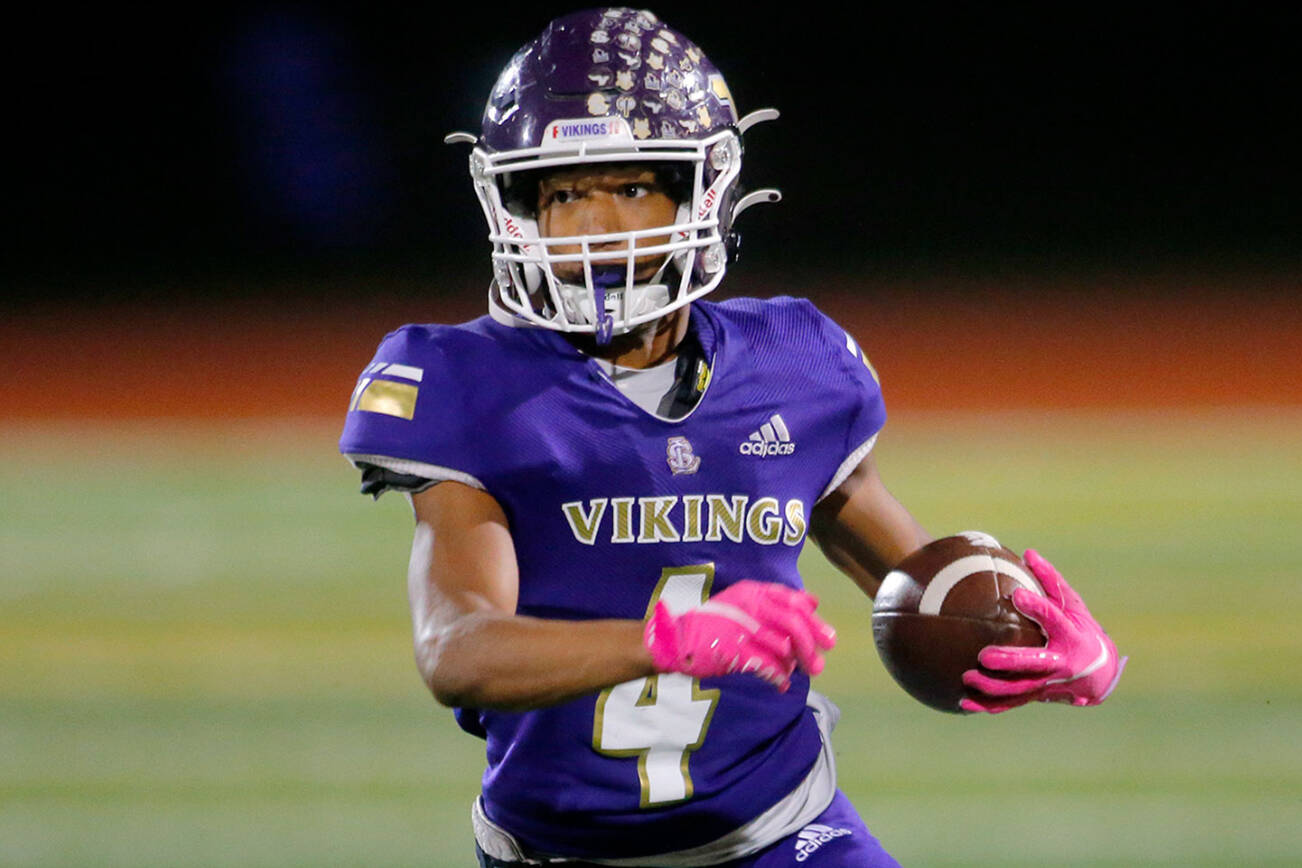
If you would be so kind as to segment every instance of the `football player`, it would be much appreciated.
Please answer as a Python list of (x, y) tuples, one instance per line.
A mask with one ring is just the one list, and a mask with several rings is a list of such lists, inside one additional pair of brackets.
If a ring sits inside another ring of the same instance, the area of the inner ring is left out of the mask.
[[(796, 562), (808, 536), (871, 597), (888, 569), (931, 538), (883, 485), (871, 452), (886, 415), (876, 375), (858, 343), (807, 301), (795, 298), (702, 300), (725, 276), (736, 215), (777, 191), (739, 192), (743, 133), (776, 111), (739, 116), (723, 77), (693, 42), (648, 12), (612, 7), (559, 17), (514, 56), (492, 89), (479, 132), (448, 137), (472, 145), (469, 169), (491, 233), (493, 273), (488, 315), (463, 325), (407, 325), (384, 338), (353, 393), (340, 450), (362, 471), (363, 492), (407, 491), (417, 519), (408, 577), (416, 656), (425, 683), (465, 730), (486, 740), (487, 767), (472, 816), (480, 865), (795, 866), (817, 854), (822, 866), (895, 866), (837, 787), (830, 735), (838, 710), (809, 687), (835, 637), (802, 585)], [(1050, 641), (1028, 658), (997, 648), (985, 663), (1016, 677), (972, 681), (989, 696), (968, 710), (998, 711), (1038, 699), (1102, 702), (1120, 670), (1114, 647), (1061, 580), (1037, 613)], [(1051, 567), (1032, 559), (1041, 580), (1054, 581)]]

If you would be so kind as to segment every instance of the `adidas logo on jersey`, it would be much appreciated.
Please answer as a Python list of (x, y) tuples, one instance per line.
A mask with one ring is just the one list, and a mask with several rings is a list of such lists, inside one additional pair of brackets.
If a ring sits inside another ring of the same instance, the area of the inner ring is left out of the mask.
[(797, 862), (804, 862), (824, 845), (837, 838), (853, 834), (851, 830), (843, 828), (834, 828), (822, 824), (812, 823), (803, 828), (797, 835), (795, 846)]
[(792, 440), (788, 429), (780, 414), (774, 414), (771, 419), (750, 435), (748, 439), (739, 445), (739, 452), (744, 455), (749, 455), (762, 458), (766, 457), (792, 454), (795, 450), (795, 444)]

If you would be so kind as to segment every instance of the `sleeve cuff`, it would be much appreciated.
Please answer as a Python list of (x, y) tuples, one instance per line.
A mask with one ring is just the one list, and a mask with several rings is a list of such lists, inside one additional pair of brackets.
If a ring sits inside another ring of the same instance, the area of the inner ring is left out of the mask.
[(458, 482), (479, 490), (486, 490), (486, 486), (474, 476), (455, 469), (407, 459), (402, 459), (389, 456), (369, 454), (350, 454), (344, 455), (354, 466), (369, 464), (385, 468), (406, 475), (417, 476), (437, 482), (450, 481)]
[(853, 471), (867, 456), (873, 448), (878, 435), (874, 434), (849, 454), (837, 469), (831, 480), (819, 496), (818, 501), (822, 500), (843, 483)]

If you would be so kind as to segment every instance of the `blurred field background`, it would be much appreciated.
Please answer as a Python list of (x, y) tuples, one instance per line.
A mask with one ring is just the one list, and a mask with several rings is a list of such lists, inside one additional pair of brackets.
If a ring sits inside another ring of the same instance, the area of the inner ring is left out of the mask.
[[(843, 789), (905, 866), (1302, 865), (1302, 582), (1302, 219), (1298, 150), (1284, 23), (1202, 5), (1172, 17), (945, 6), (867, 15), (852, 51), (823, 39), (835, 13), (780, 19), (783, 43), (743, 5), (714, 17), (686, 4), (660, 4), (661, 14), (708, 49), (747, 108), (780, 104), (782, 125), (758, 131), (746, 154), (753, 183), (784, 186), (783, 211), (747, 214), (744, 253), (723, 294), (807, 294), (855, 333), (882, 373), (891, 419), (877, 449), (886, 483), (935, 534), (978, 528), (1051, 557), (1132, 659), (1117, 694), (1102, 709), (1028, 708), (994, 718), (944, 716), (914, 703), (884, 674), (871, 643), (868, 602), (808, 549), (804, 571), (842, 637), (817, 685), (844, 709), (836, 740)], [(19, 93), (1, 301), (0, 504), (0, 866), (464, 866), (472, 863), (468, 813), (484, 754), (427, 695), (411, 660), (404, 577), (412, 520), (403, 499), (366, 500), (334, 445), (354, 379), (384, 332), (405, 321), (453, 321), (478, 314), (487, 273), (483, 232), (462, 161), (435, 144), (445, 131), (472, 126), (495, 70), (556, 11), (506, 4), (483, 40), (448, 33), (436, 10), (376, 12), (269, 3), (201, 10), (194, 28), (107, 11), (19, 30), (44, 62)], [(846, 141), (833, 135), (867, 117), (870, 131)]]
[[(482, 766), (482, 751), (425, 692), (411, 661), (403, 575), (412, 522), (405, 500), (358, 497), (355, 474), (333, 453), (339, 415), (214, 419), (221, 410), (196, 402), (193, 418), (9, 419), (1, 430), (11, 456), (0, 471), (0, 865), (465, 865), (471, 844), (467, 812)], [(819, 684), (846, 712), (836, 737), (842, 780), (873, 828), (906, 865), (1289, 865), (1302, 860), (1302, 745), (1302, 636), (1295, 624), (1302, 600), (1302, 456), (1297, 445), (1302, 406), (1105, 407), (1059, 391), (1057, 407), (1017, 407), (1018, 384), (987, 362), (984, 372), (995, 410), (949, 409), (925, 392), (905, 393), (879, 445), (879, 460), (891, 488), (937, 534), (975, 527), (1049, 554), (1084, 593), (1132, 662), (1114, 699), (1098, 710), (1034, 707), (992, 719), (948, 717), (913, 704), (880, 669), (868, 629), (869, 603), (809, 549), (806, 575), (843, 638)], [(336, 344), (335, 404), (342, 406), (376, 333), (356, 333)], [(1072, 368), (1105, 366), (1104, 342), (1080, 330), (1054, 332)], [(983, 363), (968, 353), (937, 356), (926, 374), (945, 394)], [(926, 373), (894, 362), (913, 340), (883, 334), (875, 360), (887, 384)], [(177, 400), (176, 386), (152, 382), (143, 373), (122, 392), (127, 409), (146, 395), (160, 407)], [(961, 344), (967, 320), (930, 320), (936, 342)], [(293, 371), (294, 348), (267, 346), (266, 366)], [(1269, 375), (1271, 368), (1238, 363), (1230, 379)], [(1176, 341), (1150, 349), (1178, 359), (1188, 349)], [(205, 361), (218, 369), (227, 358), (215, 350)], [(190, 402), (208, 393), (182, 388)]]

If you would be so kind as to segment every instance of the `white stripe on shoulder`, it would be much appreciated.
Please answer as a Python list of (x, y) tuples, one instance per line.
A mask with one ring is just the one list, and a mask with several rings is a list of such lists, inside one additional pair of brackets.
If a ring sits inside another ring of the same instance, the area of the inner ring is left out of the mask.
[(346, 454), (345, 457), (356, 466), (360, 463), (367, 463), (388, 469), (398, 473), (417, 476), (440, 482), (445, 481), (455, 481), (480, 490), (486, 490), (486, 486), (474, 476), (454, 469), (407, 459), (402, 459), (389, 456), (366, 454)]
[(819, 496), (818, 501), (823, 499), (843, 483), (853, 471), (867, 456), (875, 445), (877, 434), (875, 434), (850, 453), (838, 468), (831, 481)]
[(423, 377), (423, 369), (418, 367), (395, 363), (389, 364), (385, 367), (383, 372), (388, 375), (399, 377), (417, 382), (421, 382)]

